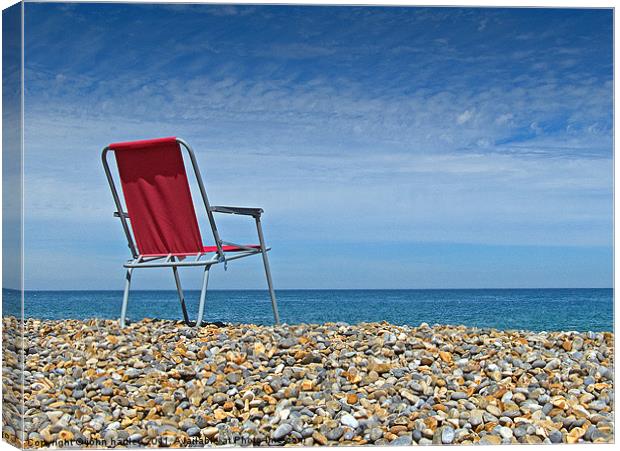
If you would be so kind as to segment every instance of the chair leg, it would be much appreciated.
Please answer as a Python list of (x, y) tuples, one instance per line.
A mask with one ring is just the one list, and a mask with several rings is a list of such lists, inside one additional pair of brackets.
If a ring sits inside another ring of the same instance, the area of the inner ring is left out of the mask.
[(177, 267), (173, 266), (172, 268), (174, 276), (178, 294), (179, 298), (185, 323), (190, 326), (193, 325), (189, 318), (187, 311), (183, 292)]
[(280, 321), (275, 292), (274, 290), (269, 263), (261, 225), (260, 218), (256, 216), (256, 222), (258, 234), (261, 250), (265, 271), (269, 291), (276, 325), (280, 325)]
[(126, 275), (126, 279), (124, 292), (121, 311), (120, 323), (120, 327), (123, 328), (126, 326), (126, 315), (128, 300), (131, 281), (132, 272), (133, 268), (128, 268)]
[(195, 327), (199, 327), (201, 324), (204, 311), (208, 281), (209, 273), (210, 266), (205, 266), (202, 287), (200, 297), (198, 314), (196, 320)]

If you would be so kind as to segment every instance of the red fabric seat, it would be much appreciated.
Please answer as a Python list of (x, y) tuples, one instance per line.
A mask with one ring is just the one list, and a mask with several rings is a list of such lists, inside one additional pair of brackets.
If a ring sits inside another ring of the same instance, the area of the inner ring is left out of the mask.
[[(150, 140), (116, 143), (109, 146), (115, 153), (128, 214), (140, 254), (146, 257), (157, 257), (170, 255), (180, 257), (217, 252), (217, 246), (204, 246), (201, 236), (180, 148), (176, 138), (171, 137)], [(221, 247), (224, 252), (240, 252), (246, 250), (237, 246), (225, 245)], [(259, 250), (260, 245), (246, 245)]]
[(141, 255), (189, 255), (201, 252), (203, 245), (179, 144), (174, 137), (112, 144), (108, 147), (114, 150), (128, 213), (138, 250)]

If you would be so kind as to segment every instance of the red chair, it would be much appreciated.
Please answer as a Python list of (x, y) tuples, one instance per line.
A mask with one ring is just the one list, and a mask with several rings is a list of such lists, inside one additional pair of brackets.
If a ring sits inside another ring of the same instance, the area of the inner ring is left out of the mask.
[[(117, 210), (114, 215), (120, 219), (132, 257), (124, 266), (127, 270), (120, 320), (121, 327), (125, 326), (132, 271), (138, 268), (168, 267), (172, 269), (185, 322), (191, 326), (200, 326), (203, 316), (210, 266), (258, 254), (262, 255), (275, 321), (279, 325), (279, 317), (267, 254), (270, 249), (265, 245), (261, 224), (262, 208), (210, 206), (193, 150), (184, 140), (173, 137), (158, 139), (110, 144), (102, 150), (102, 159), (104, 168)], [(259, 244), (243, 245), (227, 242), (220, 239), (214, 216), (215, 212), (251, 216), (256, 222)], [(205, 267), (196, 323), (189, 320), (178, 272), (178, 267)], [(181, 146), (187, 150), (205, 207), (215, 245), (207, 247), (203, 244), (181, 151)], [(108, 151), (114, 151), (126, 207), (125, 212), (107, 161)]]

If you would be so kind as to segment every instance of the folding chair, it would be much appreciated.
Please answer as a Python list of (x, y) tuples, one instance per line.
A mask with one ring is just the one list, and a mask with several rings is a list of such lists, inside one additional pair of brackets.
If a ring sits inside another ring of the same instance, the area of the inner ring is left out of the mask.
[[(168, 267), (172, 270), (185, 323), (191, 326), (200, 326), (204, 311), (209, 271), (212, 265), (223, 263), (261, 253), (276, 325), (280, 322), (267, 253), (271, 249), (266, 247), (261, 224), (262, 208), (210, 206), (193, 150), (184, 140), (173, 137), (157, 139), (109, 144), (102, 152), (103, 165), (116, 207), (114, 215), (120, 219), (132, 257), (123, 266), (127, 269), (120, 321), (121, 327), (125, 327), (127, 309), (132, 273), (134, 269)], [(255, 245), (241, 245), (221, 240), (218, 231), (213, 213), (219, 213), (251, 216), (255, 220), (259, 243)], [(181, 146), (186, 150), (191, 162), (206, 211), (215, 245), (207, 247), (203, 244), (181, 151)], [(196, 321), (192, 322), (188, 316), (178, 271), (179, 267), (204, 267), (204, 272)], [(124, 211), (107, 159), (108, 151), (114, 151), (126, 207)]]

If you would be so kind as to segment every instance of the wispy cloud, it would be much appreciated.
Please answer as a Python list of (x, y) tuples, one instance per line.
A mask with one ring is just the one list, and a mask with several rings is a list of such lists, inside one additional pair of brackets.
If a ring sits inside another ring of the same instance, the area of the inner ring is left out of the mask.
[(461, 125), (464, 124), (470, 120), (474, 115), (474, 114), (473, 110), (467, 110), (457, 116), (457, 123)]

